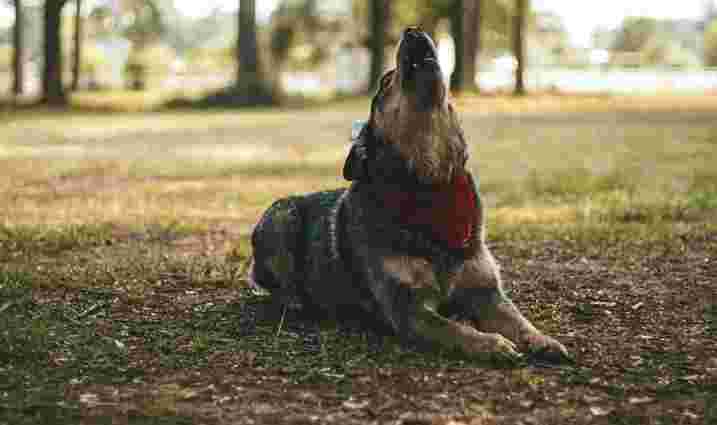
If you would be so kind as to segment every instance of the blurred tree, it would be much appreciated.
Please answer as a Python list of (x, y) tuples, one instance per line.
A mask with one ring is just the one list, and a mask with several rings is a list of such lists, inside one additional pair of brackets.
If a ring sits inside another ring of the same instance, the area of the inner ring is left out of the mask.
[(21, 0), (14, 0), (15, 22), (13, 28), (13, 92), (15, 96), (23, 94), (24, 80), (24, 64), (23, 60), (24, 56), (24, 39), (23, 35), (24, 27), (24, 19), (23, 8)]
[(122, 28), (123, 35), (131, 42), (131, 49), (126, 68), (129, 87), (135, 90), (145, 90), (148, 81), (151, 55), (146, 52), (151, 44), (159, 39), (165, 30), (161, 12), (156, 0), (125, 0), (122, 21), (130, 23)]
[(453, 72), (451, 76), (450, 85), (451, 90), (455, 93), (463, 91), (466, 77), (465, 70), (465, 34), (466, 26), (464, 20), (464, 7), (473, 0), (454, 0), (454, 6), (450, 18), (450, 27), (451, 33), (454, 43), (454, 56), (455, 64)]
[[(511, 49), (511, 28), (512, 0), (463, 0), (465, 9), (462, 13), (465, 19), (463, 26), (465, 30), (471, 32), (463, 36), (467, 43), (473, 43), (468, 35), (476, 35), (475, 41), (476, 45), (480, 42), (480, 48), (487, 51)], [(391, 4), (391, 18), (387, 25), (385, 40), (386, 44), (393, 45), (398, 41), (402, 29), (410, 25), (417, 25), (434, 37), (440, 20), (448, 19), (452, 21), (462, 9), (456, 9), (458, 0), (393, 0)], [(371, 3), (375, 0), (353, 0), (353, 13), (357, 21), (371, 20)], [(370, 48), (372, 36), (371, 27), (359, 28), (359, 44)], [(469, 25), (477, 29), (480, 24), (480, 35), (469, 30)], [(475, 16), (468, 16), (469, 7), (474, 12)], [(470, 51), (478, 51), (471, 48)]]
[(136, 50), (141, 50), (160, 38), (165, 31), (165, 26), (162, 18), (162, 14), (158, 4), (158, 0), (125, 0), (123, 14), (122, 22), (129, 22), (129, 24), (123, 27), (122, 31), (127, 38), (132, 42), (132, 48)]
[[(109, 35), (118, 32), (130, 42), (130, 53), (124, 68), (128, 87), (135, 90), (142, 90), (146, 87), (150, 69), (159, 64), (152, 57), (153, 43), (157, 42), (165, 34), (167, 27), (164, 22), (162, 5), (166, 3), (161, 0), (118, 0), (115, 7), (105, 2), (94, 7), (90, 14), (96, 22), (109, 22), (101, 26), (100, 32)], [(75, 32), (76, 36), (75, 41), (77, 43), (81, 35), (76, 27)], [(74, 61), (81, 61), (81, 57), (74, 57)], [(76, 43), (76, 51), (81, 52)], [(170, 65), (165, 63), (159, 65)]]
[(451, 81), (451, 88), (454, 92), (469, 91), (477, 91), (476, 78), (476, 63), (479, 49), (481, 26), (481, 0), (455, 0), (455, 5), (451, 14), (451, 31), (455, 44), (455, 67)]
[(525, 38), (526, 22), (530, 7), (529, 0), (516, 0), (513, 18), (513, 52), (516, 62), (514, 95), (521, 96), (525, 94), (525, 85), (524, 81), (525, 67)]
[(414, 0), (410, 2), (403, 2), (403, 7), (412, 9), (417, 14), (413, 22), (419, 25), (422, 30), (426, 32), (434, 38), (437, 36), (436, 32), (440, 21), (447, 18), (450, 19), (455, 15), (454, 11), (460, 10), (462, 1), (460, 0)]
[(328, 59), (332, 49), (343, 33), (352, 32), (352, 28), (348, 28), (344, 19), (323, 15), (319, 9), (318, 0), (282, 0), (273, 15), (271, 33), (271, 64), (270, 71), (275, 95), (283, 97), (283, 89), (280, 78), (281, 71), (287, 66), (294, 70), (301, 69), (307, 70), (314, 69)]
[(79, 88), (79, 84), (81, 69), (82, 47), (83, 30), (82, 25), (82, 0), (75, 0), (74, 38), (72, 74), (72, 80), (71, 87), (72, 91), (77, 91)]
[(624, 19), (619, 29), (615, 39), (611, 47), (615, 50), (626, 52), (640, 52), (657, 34), (657, 22), (654, 18), (644, 17), (629, 17)]
[(370, 5), (369, 16), (369, 21), (370, 33), (368, 42), (370, 51), (371, 61), (369, 79), (369, 92), (376, 92), (380, 79), (385, 69), (386, 49), (389, 28), (392, 16), (392, 0), (369, 0)]
[(238, 63), (237, 70), (236, 92), (237, 97), (234, 101), (242, 105), (253, 105), (273, 103), (271, 91), (264, 77), (263, 70), (261, 66), (258, 51), (256, 20), (256, 0), (240, 0), (238, 15), (238, 31), (237, 54)]
[(62, 47), (60, 30), (61, 28), (62, 10), (67, 0), (45, 0), (44, 7), (44, 44), (43, 53), (44, 59), (42, 85), (42, 92), (41, 103), (56, 106), (63, 106), (67, 104), (67, 98), (63, 87), (62, 72)]
[(704, 50), (705, 58), (704, 56), (705, 65), (712, 67), (717, 67), (717, 20), (713, 20), (707, 27), (705, 32), (704, 39)]
[(462, 90), (469, 91), (479, 91), (476, 81), (477, 71), (477, 62), (481, 46), (482, 18), (482, 12), (481, 8), (484, 2), (481, 0), (462, 0), (463, 4), (462, 11), (463, 37), (461, 74), (463, 79), (461, 86)]

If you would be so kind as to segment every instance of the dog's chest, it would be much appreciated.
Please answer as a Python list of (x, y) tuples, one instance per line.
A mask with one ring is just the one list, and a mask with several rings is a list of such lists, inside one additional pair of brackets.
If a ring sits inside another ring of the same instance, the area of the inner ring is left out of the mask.
[(471, 241), (476, 231), (479, 202), (478, 195), (468, 176), (463, 174), (455, 176), (452, 184), (433, 189), (422, 195), (407, 191), (389, 191), (384, 194), (384, 203), (395, 215), (402, 225), (419, 226), (426, 228), (434, 238), (443, 242), (453, 249), (461, 249), (466, 247)]

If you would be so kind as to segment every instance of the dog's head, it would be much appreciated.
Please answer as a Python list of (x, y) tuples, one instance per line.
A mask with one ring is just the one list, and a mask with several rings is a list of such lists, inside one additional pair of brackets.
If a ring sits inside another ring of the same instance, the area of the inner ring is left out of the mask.
[[(449, 183), (456, 173), (462, 172), (466, 161), (466, 146), (458, 120), (448, 98), (448, 89), (438, 61), (436, 46), (431, 38), (424, 32), (414, 27), (405, 30), (397, 48), (395, 68), (387, 72), (382, 78), (377, 92), (372, 101), (369, 121), (352, 148), (344, 168), (344, 176), (349, 180), (368, 180), (380, 176), (391, 176), (407, 172), (415, 176), (421, 183), (434, 184)], [(398, 160), (387, 160), (393, 151), (399, 156)]]

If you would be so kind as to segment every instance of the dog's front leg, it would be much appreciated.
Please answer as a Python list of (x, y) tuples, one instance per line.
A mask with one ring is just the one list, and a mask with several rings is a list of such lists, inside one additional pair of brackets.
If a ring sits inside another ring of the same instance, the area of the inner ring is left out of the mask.
[(515, 344), (507, 338), (496, 332), (481, 332), (474, 328), (449, 319), (439, 314), (435, 308), (441, 298), (441, 290), (429, 262), (421, 258), (399, 256), (383, 258), (380, 276), (374, 275), (374, 294), (379, 302), (381, 313), (397, 334), (410, 339), (417, 339), (442, 348), (460, 351), (471, 357), (486, 359), (517, 361), (521, 356)]
[(453, 294), (451, 298), (451, 303), (455, 311), (465, 315), (476, 323), (476, 328), (481, 331), (498, 333), (516, 343), (520, 349), (532, 353), (553, 361), (563, 361), (571, 359), (568, 352), (562, 344), (539, 330), (526, 318), (522, 314), (511, 300), (504, 294), (497, 265), (489, 251), (484, 248), (475, 258), (466, 262), (465, 267), (453, 283)]
[(487, 360), (506, 360), (512, 362), (519, 360), (522, 356), (518, 351), (518, 347), (510, 340), (495, 332), (481, 332), (474, 328), (443, 317), (432, 308), (420, 302), (411, 309), (409, 316), (405, 318), (406, 328), (403, 333), (407, 332), (416, 338), (447, 349), (459, 351), (471, 357)]

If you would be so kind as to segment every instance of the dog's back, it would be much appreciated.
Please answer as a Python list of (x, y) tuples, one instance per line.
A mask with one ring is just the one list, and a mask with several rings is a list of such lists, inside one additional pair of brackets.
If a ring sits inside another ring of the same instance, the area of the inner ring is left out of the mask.
[(253, 258), (249, 277), (253, 283), (266, 289), (286, 303), (299, 303), (305, 308), (333, 315), (343, 308), (356, 307), (358, 294), (351, 288), (358, 288), (353, 283), (354, 276), (343, 255), (342, 239), (345, 235), (341, 208), (348, 193), (346, 188), (298, 196), (289, 197), (277, 201), (266, 211), (257, 224), (252, 234)]

